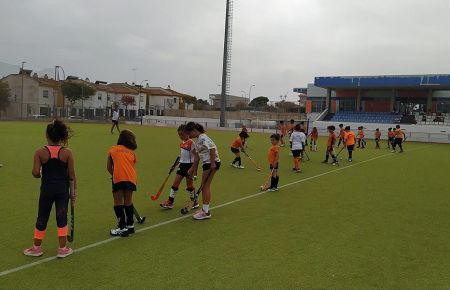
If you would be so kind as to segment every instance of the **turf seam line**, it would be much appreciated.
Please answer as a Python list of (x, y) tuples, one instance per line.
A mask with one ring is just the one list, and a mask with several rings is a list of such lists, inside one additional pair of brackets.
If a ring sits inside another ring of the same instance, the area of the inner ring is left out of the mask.
[[(279, 188), (283, 188), (324, 176), (333, 173), (357, 166), (363, 164), (388, 156), (393, 156), (393, 153), (388, 153), (379, 156), (338, 168), (302, 179), (280, 186)], [(41, 259), (37, 261), (7, 270), (0, 272), (0, 277), (1, 277), (42, 264), (58, 259), (55, 255), (47, 258)], [(176, 222), (188, 218), (193, 217), (190, 215), (187, 215), (169, 220), (152, 225), (136, 230), (137, 233), (142, 232)], [(74, 253), (78, 253), (113, 241), (122, 238), (120, 237), (112, 237), (107, 239), (100, 241), (75, 249), (74, 248)], [(211, 208), (211, 210), (220, 208), (265, 194), (269, 191), (264, 191), (253, 194), (221, 204)], [(425, 146), (414, 148), (408, 151), (409, 152), (418, 150), (429, 147), (434, 145)]]

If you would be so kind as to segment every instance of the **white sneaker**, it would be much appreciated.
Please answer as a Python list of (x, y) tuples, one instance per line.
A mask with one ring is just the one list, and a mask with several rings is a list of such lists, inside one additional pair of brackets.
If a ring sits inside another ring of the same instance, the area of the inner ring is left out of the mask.
[(236, 168), (242, 169), (245, 169), (245, 167), (241, 165)]
[(231, 164), (232, 167), (238, 168), (240, 167), (236, 164)]
[(193, 216), (193, 219), (198, 220), (210, 219), (211, 218), (211, 214), (210, 212), (206, 213), (201, 209), (200, 210), (196, 212)]
[(112, 236), (118, 236), (127, 237), (129, 233), (128, 234), (128, 229), (126, 228), (122, 229), (118, 228), (114, 229), (111, 229), (110, 234)]

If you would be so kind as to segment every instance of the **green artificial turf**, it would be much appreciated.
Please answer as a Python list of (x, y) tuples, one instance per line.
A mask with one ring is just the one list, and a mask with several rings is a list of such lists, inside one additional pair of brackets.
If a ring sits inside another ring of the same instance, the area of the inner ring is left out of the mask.
[[(344, 151), (340, 167), (320, 164), (324, 157), (325, 140), (320, 139), (319, 152), (307, 152), (312, 160), (301, 164), (304, 174), (291, 173), (292, 161), (287, 148), (282, 149), (280, 167), (280, 192), (267, 193), (211, 210), (213, 219), (200, 222), (187, 218), (87, 249), (62, 260), (54, 260), (1, 277), (0, 288), (233, 288), (450, 288), (450, 146), (407, 142), (403, 154), (393, 154), (385, 149), (375, 151), (373, 141), (368, 141), (368, 149), (355, 151), (353, 164), (349, 167)], [(41, 258), (24, 257), (21, 251), (32, 243), (40, 181), (31, 177), (32, 158), (35, 150), (45, 144), (45, 123), (0, 122), (0, 162), (5, 165), (0, 170), (0, 217), (2, 222), (0, 252), (0, 272), (54, 256), (57, 248), (56, 230), (53, 211), (44, 243), (45, 255)], [(72, 124), (75, 135), (69, 144), (75, 156), (78, 185), (74, 250), (107, 239), (110, 230), (115, 224), (109, 178), (106, 168), (106, 152), (118, 137), (109, 133), (109, 125)], [(157, 190), (178, 152), (179, 141), (175, 128), (122, 126), (135, 131), (138, 143), (138, 189), (134, 202), (141, 215), (147, 216), (147, 221), (137, 229), (181, 217), (179, 211), (187, 200), (187, 192), (179, 190), (174, 210), (164, 211), (150, 198)], [(237, 132), (209, 131), (218, 146), (223, 166), (214, 178), (212, 207), (256, 194), (268, 173), (266, 154), (270, 144), (267, 134), (251, 134), (248, 152), (264, 167), (260, 173), (244, 156), (245, 171), (228, 166), (233, 158), (229, 148)], [(167, 197), (170, 181), (159, 201)]]

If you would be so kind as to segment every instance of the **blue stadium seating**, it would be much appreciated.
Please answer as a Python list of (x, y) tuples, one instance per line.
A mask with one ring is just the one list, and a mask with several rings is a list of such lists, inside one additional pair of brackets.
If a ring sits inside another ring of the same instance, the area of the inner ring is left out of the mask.
[(347, 112), (341, 111), (334, 114), (329, 114), (324, 120), (328, 121), (337, 122), (343, 122), (364, 123), (382, 123), (389, 124), (398, 123), (402, 116), (393, 114), (389, 112)]

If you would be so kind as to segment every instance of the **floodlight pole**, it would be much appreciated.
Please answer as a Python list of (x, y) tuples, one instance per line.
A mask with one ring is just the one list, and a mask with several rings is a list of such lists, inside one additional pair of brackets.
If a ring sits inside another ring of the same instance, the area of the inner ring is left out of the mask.
[(224, 40), (223, 66), (222, 76), (221, 93), (221, 100), (220, 123), (220, 127), (225, 127), (226, 125), (225, 110), (226, 112), (226, 104), (228, 89), (229, 72), (231, 43), (231, 26), (232, 0), (227, 0), (226, 5), (225, 31)]

